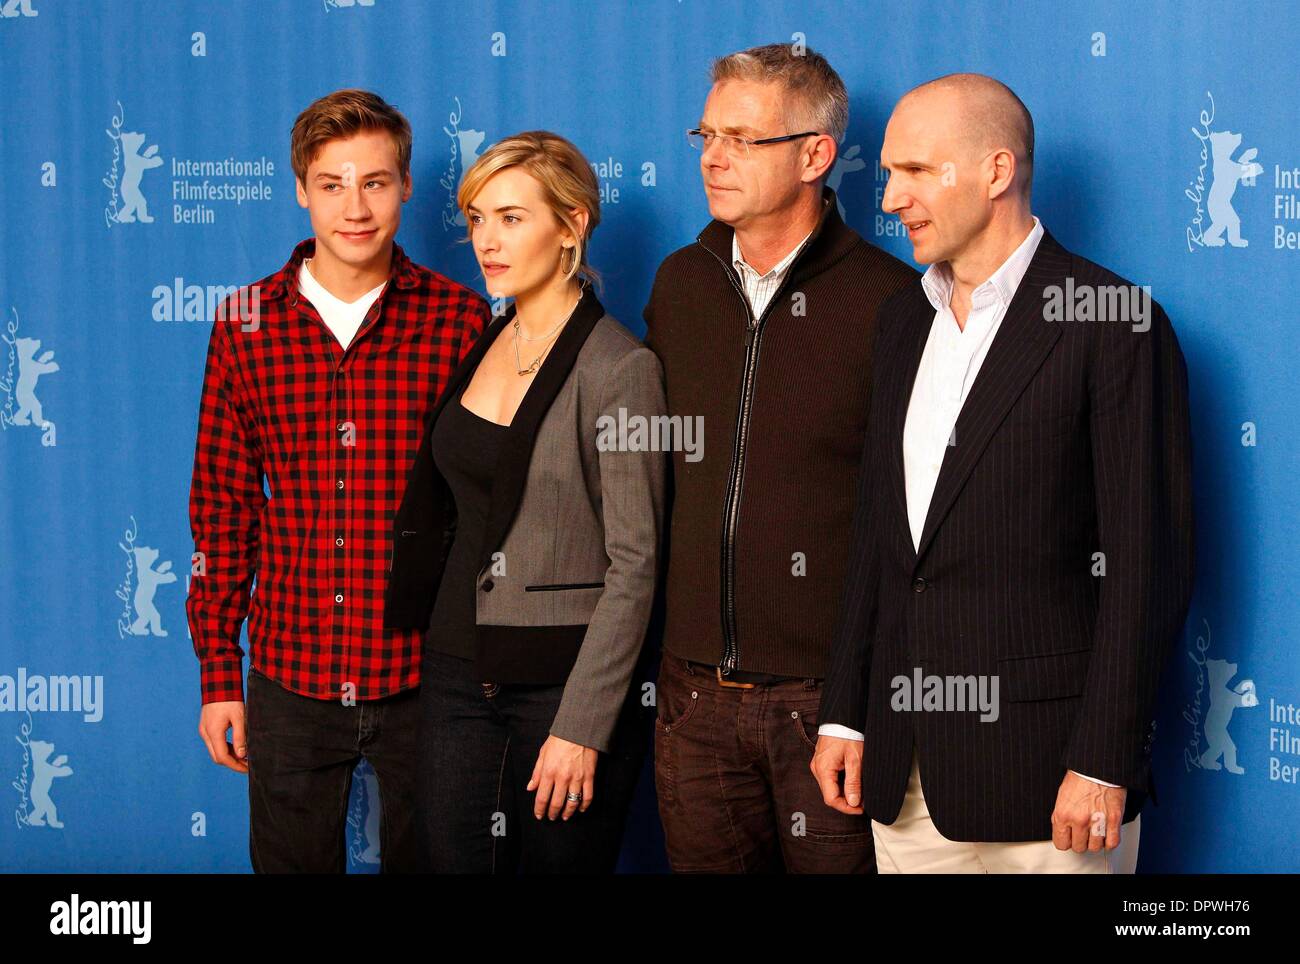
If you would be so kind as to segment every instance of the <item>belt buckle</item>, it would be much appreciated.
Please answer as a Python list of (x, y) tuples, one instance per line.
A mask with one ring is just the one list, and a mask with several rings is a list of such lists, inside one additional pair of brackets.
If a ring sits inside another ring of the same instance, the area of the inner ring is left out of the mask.
[(716, 676), (719, 684), (724, 687), (749, 689), (754, 688), (758, 684), (752, 683), (744, 683), (724, 680), (721, 671), (721, 667), (715, 667)]

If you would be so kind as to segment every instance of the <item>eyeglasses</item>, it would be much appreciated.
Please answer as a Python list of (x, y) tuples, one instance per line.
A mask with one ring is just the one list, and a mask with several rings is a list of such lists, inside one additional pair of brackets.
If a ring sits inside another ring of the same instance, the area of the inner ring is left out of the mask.
[(718, 139), (722, 141), (727, 157), (749, 159), (751, 147), (786, 142), (809, 136), (820, 136), (818, 132), (812, 131), (758, 139), (748, 139), (740, 136), (696, 129), (691, 129), (686, 132), (688, 141), (697, 150), (704, 152)]

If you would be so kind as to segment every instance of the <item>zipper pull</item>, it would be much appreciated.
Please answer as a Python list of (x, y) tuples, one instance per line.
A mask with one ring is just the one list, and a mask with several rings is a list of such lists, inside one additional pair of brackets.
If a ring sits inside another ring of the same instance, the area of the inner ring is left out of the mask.
[(745, 341), (746, 348), (752, 347), (754, 340), (756, 329), (756, 327), (752, 321), (747, 325)]

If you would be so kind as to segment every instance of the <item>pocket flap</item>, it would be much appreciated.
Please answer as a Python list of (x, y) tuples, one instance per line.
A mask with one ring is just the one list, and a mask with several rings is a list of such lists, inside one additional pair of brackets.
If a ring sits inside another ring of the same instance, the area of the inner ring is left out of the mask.
[(1091, 656), (1091, 648), (1060, 653), (1035, 654), (1002, 658), (998, 661), (1003, 691), (1008, 702), (1019, 702), (1065, 698), (1079, 695), (1084, 689)]

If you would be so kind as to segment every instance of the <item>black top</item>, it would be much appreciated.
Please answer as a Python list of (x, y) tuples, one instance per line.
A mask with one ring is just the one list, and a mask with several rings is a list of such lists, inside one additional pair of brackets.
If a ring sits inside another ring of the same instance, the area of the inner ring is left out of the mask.
[[(492, 344), (514, 321), (514, 306), (490, 324), (457, 366), (435, 404), (429, 429), (425, 433), (409, 474), (406, 490), (393, 521), (392, 554), (384, 600), (384, 629), (420, 629), (428, 641), (430, 627), (439, 627), (434, 644), (441, 651), (452, 638), (462, 640), (458, 652), (468, 657), (469, 614), (477, 614), (478, 577), (508, 536), (527, 487), (533, 450), (542, 423), (570, 376), (587, 339), (606, 313), (588, 284), (580, 302), (556, 338), (508, 427), (476, 424), (467, 426), (470, 431), (500, 435), (487, 503), (486, 522), (475, 536), (465, 535), (472, 522), (456, 525), (457, 503), (463, 501), (442, 470), (450, 453), (444, 445), (436, 463), (433, 437), (445, 413), (455, 421), (476, 416), (455, 411), (461, 393)], [(587, 625), (487, 625), (475, 626), (474, 672), (480, 681), (537, 685), (564, 684), (585, 640)], [(434, 612), (452, 544), (459, 553), (474, 549), (475, 582), (468, 585), (461, 632), (444, 630)], [(451, 545), (444, 541), (449, 530), (455, 536)]]
[(457, 520), (455, 534), (437, 594), (426, 637), (426, 644), (440, 652), (472, 660), (475, 656), (476, 592), (479, 553), (483, 542), (490, 502), (493, 475), (501, 448), (508, 434), (509, 427), (483, 418), (463, 407), (462, 396), (470, 381), (468, 377), (463, 388), (443, 408), (433, 428), (432, 453), (436, 465), (448, 484), (455, 501)]

